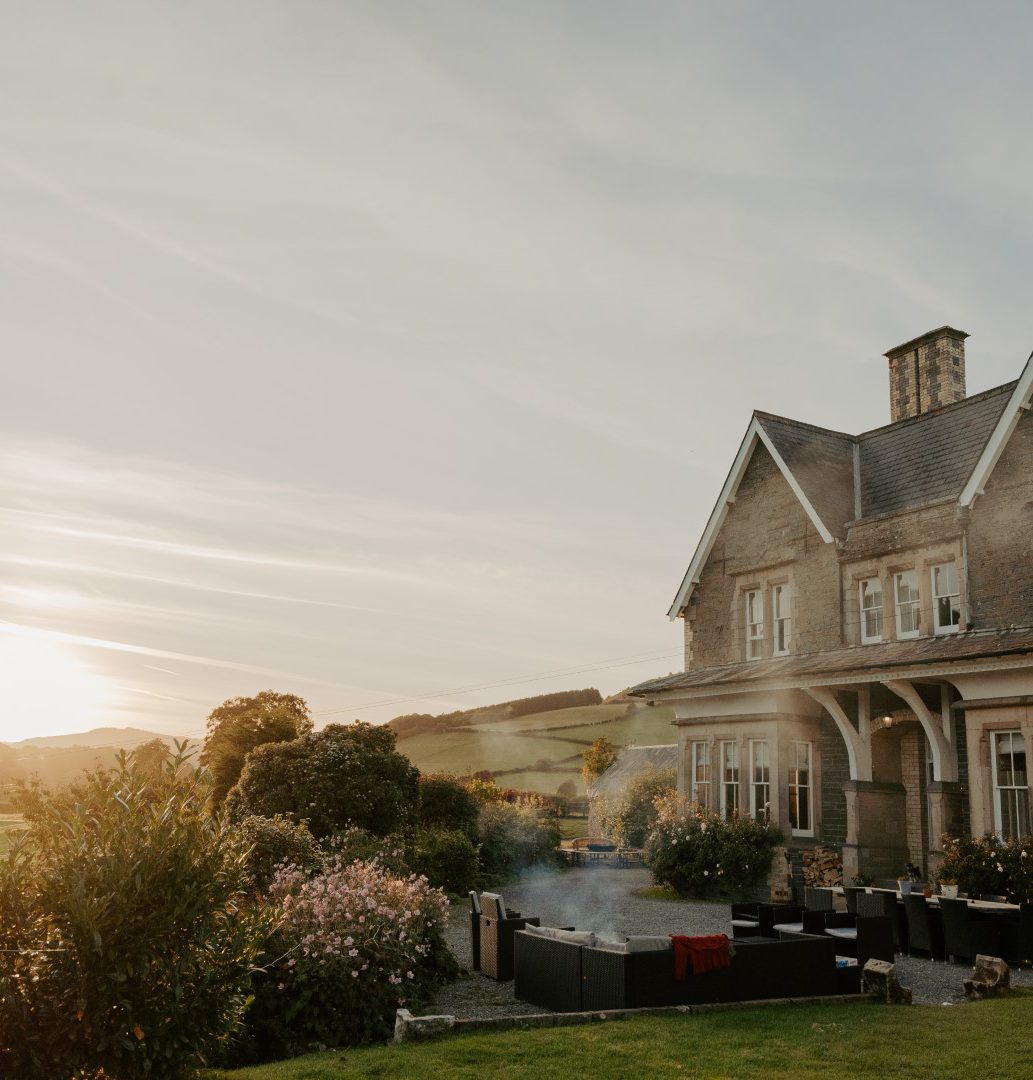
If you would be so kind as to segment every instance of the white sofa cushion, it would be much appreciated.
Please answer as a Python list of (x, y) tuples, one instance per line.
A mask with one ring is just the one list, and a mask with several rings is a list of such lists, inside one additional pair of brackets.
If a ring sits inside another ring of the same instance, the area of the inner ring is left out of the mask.
[(587, 946), (593, 946), (597, 944), (597, 938), (594, 931), (573, 931), (557, 928), (528, 925), (523, 929), (531, 935), (565, 942), (576, 945)]

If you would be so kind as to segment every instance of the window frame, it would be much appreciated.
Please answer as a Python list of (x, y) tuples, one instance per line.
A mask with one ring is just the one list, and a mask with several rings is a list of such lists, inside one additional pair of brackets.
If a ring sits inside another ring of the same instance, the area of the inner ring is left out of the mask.
[[(737, 740), (720, 740), (718, 744), (719, 752), (719, 812), (722, 820), (728, 820), (733, 816), (739, 805), (740, 782), (741, 774), (739, 744)], [(732, 769), (733, 779), (728, 778), (729, 769)], [(729, 793), (733, 797), (729, 806)]]
[[(994, 829), (996, 835), (1005, 840), (1010, 837), (1004, 833), (1003, 792), (1014, 793), (1014, 811), (1016, 822), (1019, 826), (1018, 836), (1027, 834), (1033, 826), (1031, 819), (1028, 761), (1028, 751), (1024, 732), (1020, 729), (1008, 729), (991, 731), (991, 782), (993, 797)], [(1021, 752), (1026, 760), (1025, 769), (1025, 785), (1013, 784), (1002, 785), (1000, 782), (998, 741), (1005, 737), (1009, 739), (1009, 756), (1012, 760), (1011, 772), (1014, 777), (1014, 737), (1022, 738), (1023, 744)], [(1026, 793), (1023, 801), (1020, 792)]]
[[(712, 779), (710, 742), (706, 740), (691, 741), (691, 766), (690, 795), (691, 801), (705, 809), (709, 809), (710, 784)], [(701, 763), (705, 771), (706, 780), (698, 780), (697, 775), (697, 767)], [(705, 797), (701, 802), (699, 795), (699, 788), (704, 789), (703, 793)], [(697, 755), (697, 748), (702, 748), (706, 752), (702, 755)], [(697, 757), (701, 757), (705, 760), (700, 761)]]
[[(870, 644), (879, 643), (884, 640), (883, 630), (884, 622), (884, 594), (882, 578), (878, 575), (858, 580), (858, 598), (860, 618), (860, 639), (862, 644)], [(865, 607), (865, 586), (873, 582), (878, 585), (878, 606)], [(878, 629), (877, 635), (873, 636), (868, 635), (866, 616), (868, 612), (876, 612)]]
[[(787, 583), (780, 583), (772, 587), (773, 638), (772, 645), (772, 656), (788, 656), (791, 650), (790, 646), (792, 627), (792, 617), (791, 613), (792, 593), (791, 586)], [(786, 613), (780, 614), (784, 606)], [(783, 643), (783, 647), (779, 647), (780, 639)]]
[[(787, 771), (787, 788), (789, 799), (789, 811), (788, 816), (791, 834), (795, 837), (813, 837), (815, 833), (814, 808), (814, 761), (813, 742), (793, 739), (790, 743), (791, 752), (795, 754), (798, 747), (806, 747), (806, 763), (807, 781), (806, 785), (800, 785), (799, 780), (793, 781), (794, 770), (798, 775), (800, 767), (797, 758)], [(801, 821), (799, 795), (800, 790), (806, 791), (807, 824), (805, 828), (800, 827), (799, 822)], [(796, 815), (797, 824), (793, 825), (794, 790), (797, 794)]]
[[(960, 584), (960, 576), (957, 563), (953, 561), (941, 562), (930, 567), (933, 627), (935, 635), (941, 636), (960, 632), (961, 623)], [(957, 623), (947, 624), (941, 624), (940, 619), (939, 603), (941, 599), (951, 600), (956, 598), (956, 606), (952, 605), (952, 611), (956, 608), (958, 619)], [(937, 592), (937, 571), (949, 570), (953, 572), (955, 591), (941, 594)]]
[[(745, 590), (744, 610), (745, 626), (745, 652), (747, 661), (752, 661), (764, 659), (764, 630), (765, 632), (763, 590), (759, 588)], [(751, 619), (751, 615), (759, 615), (759, 619)], [(752, 600), (756, 600), (756, 607), (752, 606)], [(757, 652), (753, 653), (756, 645)]]
[[(771, 748), (768, 739), (752, 739), (749, 744), (750, 750), (749, 760), (750, 764), (749, 783), (750, 789), (750, 813), (754, 820), (771, 820)], [(757, 760), (757, 747), (763, 747), (765, 761), (759, 764)], [(766, 797), (761, 805), (758, 795), (758, 790), (764, 788)], [(758, 767), (764, 770), (767, 778), (758, 780), (757, 775)]]
[[(917, 570), (912, 568), (893, 572), (893, 587), (895, 626), (897, 639), (902, 640), (914, 639), (920, 636), (921, 628), (921, 599), (919, 577)], [(914, 598), (902, 602), (900, 596), (901, 582), (902, 578), (911, 578), (914, 583)], [(905, 607), (913, 614), (913, 619), (916, 624), (914, 629), (908, 630), (903, 630), (902, 611)]]

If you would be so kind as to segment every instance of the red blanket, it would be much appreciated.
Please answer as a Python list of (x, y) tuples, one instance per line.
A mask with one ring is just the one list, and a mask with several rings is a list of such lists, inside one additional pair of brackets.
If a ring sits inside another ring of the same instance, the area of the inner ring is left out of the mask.
[(690, 964), (693, 975), (731, 966), (731, 951), (728, 937), (724, 934), (713, 935), (693, 937), (678, 935), (671, 936), (674, 951), (675, 977), (676, 981), (684, 981)]

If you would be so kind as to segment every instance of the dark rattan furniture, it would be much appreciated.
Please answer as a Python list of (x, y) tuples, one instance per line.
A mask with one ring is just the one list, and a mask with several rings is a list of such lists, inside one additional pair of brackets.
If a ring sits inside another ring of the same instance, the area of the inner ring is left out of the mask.
[(760, 934), (759, 915), (759, 903), (732, 903), (731, 908), (731, 916), (734, 939), (756, 936)]
[(909, 894), (901, 897), (907, 920), (909, 954), (913, 954), (916, 950), (928, 953), (932, 959), (940, 959), (944, 958), (942, 923), (922, 894)]
[(1028, 965), (1033, 964), (1033, 903), (1026, 901), (1021, 904), (1018, 911), (996, 916), (1001, 922), (1002, 951), (1007, 962)]
[(471, 971), (480, 971), (480, 927), (481, 907), (479, 897), (475, 891), (470, 891), (469, 895), (471, 907), (470, 916), (470, 928), (471, 950), (472, 958)]
[(894, 946), (898, 952), (906, 951), (908, 943), (907, 924), (903, 906), (897, 899), (894, 893), (886, 891), (876, 891), (870, 893), (864, 892), (857, 895), (857, 912), (859, 916), (884, 916), (890, 918), (892, 925)]
[(524, 918), (505, 909), (500, 898), (482, 893), (482, 910), (479, 920), (479, 951), (480, 969), (483, 975), (498, 981), (507, 981), (514, 978), (514, 934), (528, 925), (539, 925), (538, 917)]
[(983, 914), (971, 908), (966, 900), (941, 897), (938, 905), (941, 913), (945, 954), (952, 960), (959, 958), (973, 961), (977, 954), (1000, 957), (1002, 953), (1002, 932), (1003, 921), (997, 915)]
[(673, 949), (625, 953), (557, 941), (519, 932), (515, 936), (515, 994), (520, 1000), (558, 1011), (601, 1011), (613, 1009), (756, 1000), (783, 997), (826, 996), (839, 992), (834, 943), (829, 937), (804, 937), (784, 942), (755, 937), (736, 941), (731, 966), (697, 975), (689, 973), (682, 982), (675, 979)]

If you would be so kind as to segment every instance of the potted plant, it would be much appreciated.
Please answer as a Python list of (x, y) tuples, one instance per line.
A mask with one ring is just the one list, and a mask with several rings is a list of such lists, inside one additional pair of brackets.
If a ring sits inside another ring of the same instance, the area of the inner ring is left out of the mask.
[(956, 878), (946, 877), (941, 877), (939, 880), (940, 893), (943, 897), (951, 899), (956, 899), (958, 895), (958, 883)]
[(907, 895), (912, 892), (914, 884), (920, 882), (921, 876), (921, 872), (920, 868), (910, 861), (905, 864), (903, 875), (898, 878), (897, 883), (899, 892), (903, 895)]

